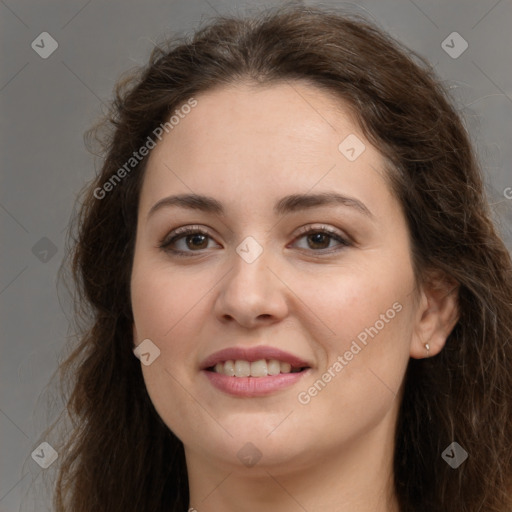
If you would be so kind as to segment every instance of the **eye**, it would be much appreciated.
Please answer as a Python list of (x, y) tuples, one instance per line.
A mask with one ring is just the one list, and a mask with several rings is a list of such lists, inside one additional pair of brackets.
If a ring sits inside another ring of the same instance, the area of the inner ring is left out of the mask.
[[(325, 251), (328, 249), (332, 249), (331, 242), (338, 242), (338, 247), (341, 246), (341, 248), (346, 247), (351, 245), (349, 241), (337, 231), (327, 226), (323, 225), (317, 228), (309, 226), (305, 226), (299, 231), (299, 235), (295, 240), (305, 239), (308, 246), (302, 248), (309, 249), (313, 249), (315, 253), (324, 251), (329, 252), (334, 252), (331, 250)], [(340, 250), (339, 248), (334, 251)]]
[[(191, 252), (196, 252), (208, 248), (208, 239), (213, 240), (207, 232), (199, 226), (186, 226), (177, 229), (172, 232), (159, 243), (159, 248), (167, 252), (173, 253), (178, 256), (189, 256)], [(181, 242), (181, 247), (178, 246)]]
[[(183, 256), (193, 256), (192, 252), (199, 252), (208, 248), (208, 240), (213, 240), (206, 230), (198, 226), (186, 226), (174, 230), (159, 243), (158, 247), (164, 251), (180, 257)], [(311, 250), (318, 253), (329, 252), (327, 253), (335, 252), (352, 244), (338, 232), (327, 226), (323, 226), (317, 227), (306, 226), (300, 229), (299, 236), (294, 240), (306, 239), (308, 247), (302, 247), (302, 249)], [(338, 248), (330, 246), (332, 241), (337, 242)]]

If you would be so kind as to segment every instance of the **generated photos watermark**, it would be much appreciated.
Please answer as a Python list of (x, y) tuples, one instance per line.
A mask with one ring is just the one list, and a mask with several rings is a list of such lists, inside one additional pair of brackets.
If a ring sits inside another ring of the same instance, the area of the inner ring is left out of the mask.
[(342, 371), (356, 355), (360, 353), (367, 345), (369, 336), (372, 340), (386, 325), (390, 323), (403, 308), (402, 304), (395, 302), (386, 312), (380, 315), (378, 320), (371, 326), (360, 332), (352, 342), (349, 349), (343, 355), (339, 355), (334, 363), (324, 372), (320, 378), (315, 381), (313, 385), (306, 390), (298, 393), (297, 398), (300, 404), (306, 405), (326, 387), (328, 383)]
[(94, 197), (100, 200), (106, 197), (107, 193), (111, 192), (115, 187), (119, 183), (148, 155), (150, 150), (157, 146), (153, 136), (161, 141), (164, 133), (168, 133), (178, 125), (182, 119), (184, 119), (198, 103), (196, 99), (190, 98), (187, 102), (174, 112), (170, 119), (153, 130), (152, 134), (148, 136), (146, 141), (138, 150), (133, 152), (131, 157), (100, 187), (95, 188), (93, 192)]

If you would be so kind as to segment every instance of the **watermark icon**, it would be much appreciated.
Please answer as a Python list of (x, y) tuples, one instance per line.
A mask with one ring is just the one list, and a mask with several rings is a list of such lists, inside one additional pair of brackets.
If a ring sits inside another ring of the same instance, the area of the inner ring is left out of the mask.
[[(360, 353), (366, 346), (368, 342), (368, 337), (373, 338), (404, 308), (399, 302), (395, 302), (384, 314), (380, 314), (379, 319), (375, 322), (373, 326), (366, 328), (357, 335), (357, 340), (353, 340), (349, 349), (343, 355), (339, 355), (336, 360), (321, 376), (315, 383), (306, 390), (298, 393), (297, 398), (300, 404), (305, 405), (309, 404), (314, 397), (326, 387), (328, 383), (342, 371), (356, 355)], [(358, 345), (359, 340), (362, 346)]]
[(237, 453), (238, 458), (244, 465), (248, 467), (252, 467), (258, 463), (262, 456), (262, 452), (251, 442), (247, 442)]
[(506, 187), (503, 192), (505, 198), (508, 199), (512, 199), (512, 187)]
[(47, 469), (58, 457), (58, 453), (48, 442), (42, 442), (31, 454), (32, 459), (42, 468)]
[(262, 247), (252, 236), (248, 236), (237, 246), (236, 251), (242, 259), (248, 263), (252, 263), (260, 256), (263, 251)]
[(32, 248), (33, 255), (37, 257), (41, 262), (46, 263), (56, 254), (58, 249), (55, 245), (48, 237), (43, 237), (36, 242)]
[(349, 161), (353, 162), (365, 151), (366, 147), (364, 143), (354, 134), (350, 134), (339, 144), (338, 149)]
[(46, 59), (50, 57), (59, 46), (57, 41), (47, 32), (42, 32), (31, 42), (31, 47), (42, 59)]
[[(100, 187), (95, 188), (93, 192), (94, 197), (101, 200), (106, 197), (107, 193), (112, 191), (118, 183), (119, 183), (142, 161), (144, 157), (148, 155), (150, 150), (157, 146), (153, 137), (149, 135), (146, 141), (138, 150), (133, 152), (131, 157)], [(164, 133), (168, 133), (184, 119), (198, 103), (196, 99), (190, 98), (187, 102), (174, 112), (170, 119), (153, 130), (152, 134), (156, 138), (161, 141)]]
[(442, 41), (441, 46), (442, 48), (451, 58), (456, 59), (462, 55), (467, 49), (469, 45), (467, 41), (457, 32), (452, 32)]
[(133, 351), (136, 357), (146, 366), (148, 366), (153, 363), (156, 358), (160, 356), (160, 349), (149, 339), (144, 339)]
[(452, 442), (441, 454), (442, 458), (454, 469), (458, 468), (468, 457), (468, 453), (456, 442)]

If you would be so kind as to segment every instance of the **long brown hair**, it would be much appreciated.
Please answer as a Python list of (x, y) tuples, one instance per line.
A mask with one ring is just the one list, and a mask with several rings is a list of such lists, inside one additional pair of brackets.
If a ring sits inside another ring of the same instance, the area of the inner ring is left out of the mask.
[[(448, 92), (425, 60), (404, 47), (361, 16), (332, 9), (288, 5), (247, 18), (217, 17), (188, 38), (169, 39), (154, 49), (147, 64), (119, 80), (109, 114), (95, 133), (104, 148), (101, 171), (83, 191), (69, 258), (79, 311), (87, 317), (77, 345), (60, 367), (60, 379), (70, 389), (66, 404), (72, 428), (59, 450), (61, 462), (53, 499), (56, 512), (185, 511), (188, 505), (188, 485), (183, 446), (157, 414), (146, 391), (139, 362), (132, 353), (132, 315), (129, 292), (139, 194), (147, 156), (110, 188), (105, 186), (160, 125), (192, 97), (210, 89), (243, 80), (259, 84), (301, 80), (333, 93), (351, 108), (365, 136), (388, 159), (390, 184), (404, 211), (410, 232), (416, 276), (421, 280), (432, 270), (444, 273), (459, 285), (460, 317), (443, 350), (433, 358), (409, 361), (397, 427), (394, 466), (395, 489), (402, 511), (510, 512), (512, 508), (512, 266), (510, 255), (494, 229), (485, 196), (478, 161), (467, 132)], [(455, 470), (440, 455), (454, 440), (469, 453), (466, 461)], [(108, 190), (100, 199), (97, 189)]]

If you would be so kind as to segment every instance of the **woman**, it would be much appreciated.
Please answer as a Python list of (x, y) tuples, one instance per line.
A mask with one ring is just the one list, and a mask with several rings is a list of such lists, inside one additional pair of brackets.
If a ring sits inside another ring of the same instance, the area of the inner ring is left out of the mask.
[(76, 422), (67, 443), (58, 450), (63, 461), (55, 493), (56, 511), (228, 511), (232, 510), (433, 511), (510, 511), (512, 506), (512, 347), (511, 256), (493, 228), (474, 152), (460, 118), (428, 65), (363, 19), (319, 8), (285, 7), (250, 19), (220, 18), (197, 32), (191, 40), (180, 40), (154, 50), (147, 66), (119, 84), (110, 117), (111, 134), (102, 135), (107, 150), (101, 172), (85, 191), (72, 260), (79, 301), (93, 315), (79, 345), (63, 365), (63, 380), (74, 383), (67, 407)]

